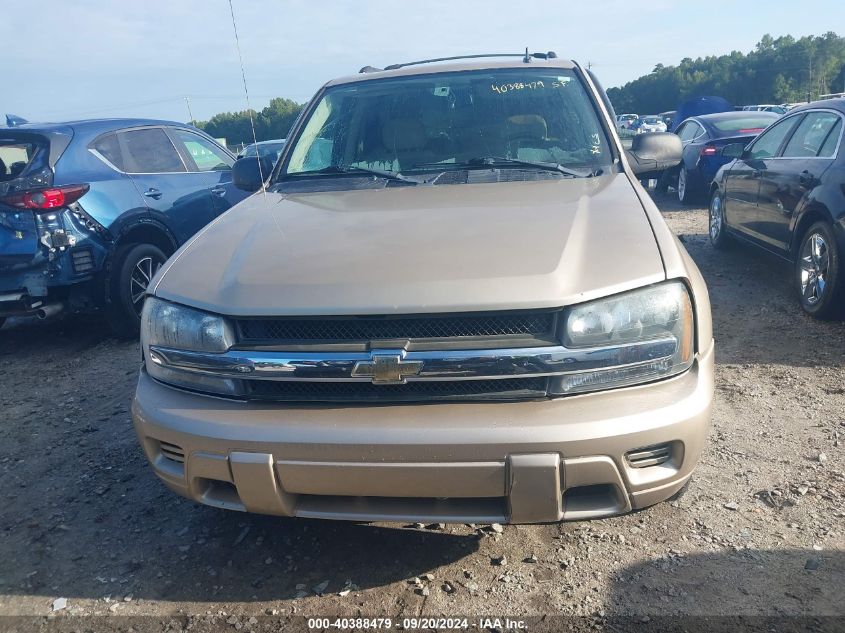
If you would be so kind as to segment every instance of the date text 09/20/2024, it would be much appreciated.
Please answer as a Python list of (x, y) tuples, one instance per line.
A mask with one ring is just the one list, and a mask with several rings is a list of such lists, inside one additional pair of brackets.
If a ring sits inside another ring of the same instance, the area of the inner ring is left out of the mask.
[(454, 618), (442, 617), (436, 618), (432, 617), (404, 618), (397, 620), (390, 618), (366, 618), (362, 617), (350, 618), (317, 618), (308, 618), (307, 623), (308, 628), (320, 630), (333, 629), (341, 630), (384, 629), (400, 628), (404, 630), (436, 629), (441, 630), (463, 630), (474, 628), (481, 630), (522, 630), (526, 628), (525, 621), (516, 619), (491, 617), (481, 617), (474, 621), (467, 618), (458, 617)]

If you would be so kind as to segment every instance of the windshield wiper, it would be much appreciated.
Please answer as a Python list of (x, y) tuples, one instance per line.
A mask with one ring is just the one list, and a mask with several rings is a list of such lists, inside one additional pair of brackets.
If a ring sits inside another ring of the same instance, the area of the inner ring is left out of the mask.
[(592, 176), (592, 172), (581, 171), (565, 167), (558, 163), (534, 161), (494, 156), (487, 156), (470, 159), (467, 164), (471, 165), (478, 165), (494, 167), (510, 166), (519, 167), (528, 167), (545, 170), (558, 172), (562, 174), (574, 177), (584, 178)]
[(291, 173), (285, 175), (290, 176), (327, 175), (336, 174), (356, 174), (354, 173), (366, 174), (416, 185), (421, 182), (409, 177), (399, 172), (354, 166), (335, 165), (331, 165), (321, 169), (309, 171)]

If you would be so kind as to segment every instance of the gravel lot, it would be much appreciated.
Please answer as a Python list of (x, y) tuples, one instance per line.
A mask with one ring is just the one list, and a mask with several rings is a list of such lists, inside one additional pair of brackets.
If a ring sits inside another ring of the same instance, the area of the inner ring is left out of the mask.
[(443, 526), (363, 525), (242, 515), (204, 507), (174, 496), (155, 479), (137, 446), (128, 411), (139, 359), (138, 345), (111, 339), (99, 320), (65, 318), (46, 323), (18, 319), (0, 329), (0, 530), (0, 615), (46, 616), (58, 598), (67, 599), (53, 623), (71, 622), (73, 615), (144, 615), (165, 626), (170, 617), (182, 614), (181, 626), (215, 622), (236, 629), (263, 628), (268, 620), (250, 621), (251, 616), (330, 615), (578, 615), (580, 623), (601, 628), (621, 614), (645, 623), (666, 615), (802, 616), (823, 627), (845, 616), (845, 389), (845, 323), (818, 323), (802, 315), (789, 289), (789, 266), (743, 247), (719, 254), (706, 241), (706, 210), (683, 210), (668, 197), (657, 197), (669, 223), (703, 271), (710, 287), (717, 344), (717, 393), (710, 442), (692, 483), (680, 498), (631, 515), (598, 521), (537, 526)]

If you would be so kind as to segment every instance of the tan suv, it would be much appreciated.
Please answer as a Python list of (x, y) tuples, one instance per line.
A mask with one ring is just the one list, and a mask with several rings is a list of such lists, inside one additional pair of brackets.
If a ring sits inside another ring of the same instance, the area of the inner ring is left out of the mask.
[(680, 144), (673, 134), (639, 135), (627, 152), (616, 135), (613, 110), (592, 74), (576, 63), (545, 53), (399, 65), (328, 82), (303, 110), (275, 167), (250, 157), (237, 161), (233, 178), (241, 188), (261, 190), (206, 227), (167, 262), (150, 285), (142, 317), (143, 365), (132, 410), (137, 434), (156, 474), (176, 493), (221, 508), (288, 516), (357, 520), (473, 522), (546, 522), (607, 516), (641, 508), (670, 497), (689, 480), (707, 436), (713, 388), (714, 361), (709, 299), (700, 273), (637, 181), (680, 161)]

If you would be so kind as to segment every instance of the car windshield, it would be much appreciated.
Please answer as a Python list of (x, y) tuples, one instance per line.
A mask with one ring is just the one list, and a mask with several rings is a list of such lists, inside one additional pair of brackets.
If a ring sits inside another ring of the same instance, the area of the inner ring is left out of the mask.
[(660, 121), (659, 117), (653, 116), (648, 116), (650, 117), (645, 117), (643, 120), (645, 124), (653, 125), (659, 123)]
[(403, 174), (459, 168), (490, 168), (537, 169), (520, 161), (552, 164), (591, 173), (612, 161), (607, 140), (590, 97), (574, 72), (566, 69), (508, 69), (416, 75), (394, 79), (370, 80), (330, 87), (325, 91), (296, 139), (280, 177), (305, 175), (329, 177), (361, 176), (363, 169)]

